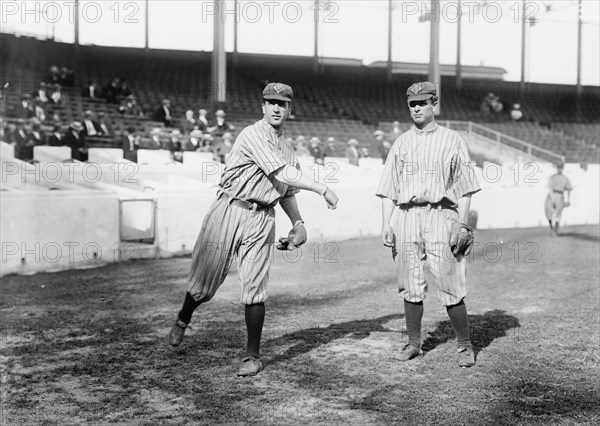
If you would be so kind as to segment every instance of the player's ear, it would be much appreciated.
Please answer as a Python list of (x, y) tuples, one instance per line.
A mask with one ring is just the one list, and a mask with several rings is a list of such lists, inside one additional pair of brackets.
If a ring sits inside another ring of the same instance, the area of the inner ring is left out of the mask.
[(290, 115), (293, 109), (292, 102), (288, 102), (288, 115)]
[(263, 115), (266, 114), (265, 106), (265, 102), (263, 99), (262, 107), (262, 111)]

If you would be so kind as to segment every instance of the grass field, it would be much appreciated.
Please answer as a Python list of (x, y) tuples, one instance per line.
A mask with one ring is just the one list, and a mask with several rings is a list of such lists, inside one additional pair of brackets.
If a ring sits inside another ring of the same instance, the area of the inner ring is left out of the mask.
[(236, 276), (232, 272), (214, 300), (197, 310), (182, 346), (174, 350), (166, 344), (166, 336), (183, 299), (190, 258), (127, 262), (94, 269), (1, 278), (2, 423), (8, 424), (384, 424), (600, 424), (599, 271), (600, 248), (598, 226), (565, 227), (561, 237), (551, 237), (547, 229), (478, 231), (476, 252), (468, 266), (470, 293), (466, 299), (478, 364), (469, 370), (457, 367), (454, 333), (433, 285), (425, 304), (423, 356), (404, 364), (393, 359), (406, 341), (401, 301), (397, 294), (391, 255), (376, 238), (305, 245), (301, 256), (285, 258), (277, 251), (273, 261), (262, 352), (264, 371), (254, 378), (239, 379), (235, 376), (245, 344), (245, 327)]

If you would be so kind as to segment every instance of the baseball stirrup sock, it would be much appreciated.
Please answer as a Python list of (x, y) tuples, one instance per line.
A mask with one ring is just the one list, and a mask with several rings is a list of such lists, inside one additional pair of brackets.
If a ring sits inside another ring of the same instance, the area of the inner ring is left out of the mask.
[(186, 292), (186, 294), (183, 306), (178, 315), (179, 320), (186, 324), (190, 323), (192, 315), (195, 310), (200, 304), (199, 302), (195, 301), (189, 292)]
[(421, 324), (423, 313), (423, 302), (412, 303), (405, 300), (404, 303), (405, 317), (407, 332), (410, 344), (420, 349), (421, 341)]
[(265, 303), (257, 303), (259, 304), (247, 305), (245, 307), (245, 318), (248, 336), (247, 347), (247, 355), (257, 357), (258, 359), (260, 351), (259, 352), (262, 331), (264, 322), (265, 312)]
[(448, 315), (455, 330), (457, 337), (458, 347), (471, 347), (468, 319), (466, 306), (463, 300), (455, 305), (446, 307)]

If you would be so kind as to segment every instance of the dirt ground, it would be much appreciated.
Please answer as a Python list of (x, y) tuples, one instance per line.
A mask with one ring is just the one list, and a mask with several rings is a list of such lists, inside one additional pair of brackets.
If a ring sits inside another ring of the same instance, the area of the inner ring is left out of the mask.
[(94, 269), (2, 278), (0, 306), (1, 322), (1, 424), (392, 424), (600, 424), (599, 271), (600, 250), (598, 226), (565, 227), (561, 237), (552, 237), (546, 229), (477, 231), (478, 245), (468, 263), (469, 296), (466, 300), (478, 364), (469, 370), (457, 366), (455, 336), (433, 285), (425, 304), (423, 356), (404, 364), (394, 359), (407, 340), (401, 301), (397, 293), (391, 254), (376, 238), (324, 243), (309, 242), (300, 253), (274, 256), (262, 349), (263, 370), (257, 377), (240, 379), (235, 376), (245, 345), (243, 306), (238, 303), (239, 289), (235, 274), (231, 274), (215, 298), (196, 312), (181, 348), (168, 347), (165, 338), (183, 299), (190, 258), (127, 262)]

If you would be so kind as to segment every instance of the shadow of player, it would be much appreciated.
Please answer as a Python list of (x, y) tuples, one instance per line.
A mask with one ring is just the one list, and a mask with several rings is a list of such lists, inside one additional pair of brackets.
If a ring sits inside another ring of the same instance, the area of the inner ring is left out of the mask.
[(346, 338), (360, 339), (368, 337), (371, 332), (391, 332), (389, 328), (383, 326), (391, 320), (403, 318), (402, 314), (392, 314), (374, 319), (365, 319), (333, 324), (326, 327), (316, 327), (299, 330), (273, 339), (265, 343), (266, 348), (293, 344), (281, 354), (276, 355), (271, 359), (271, 363), (281, 362), (309, 352), (318, 347), (329, 343), (337, 339)]
[[(498, 338), (507, 336), (508, 330), (514, 329), (516, 338), (526, 339), (533, 332), (527, 326), (520, 337), (518, 333), (520, 326), (518, 319), (512, 315), (508, 315), (502, 310), (495, 310), (486, 312), (482, 315), (469, 315), (468, 317), (470, 328), (471, 339), (475, 356), (484, 348), (490, 345), (493, 340)], [(439, 323), (434, 331), (430, 332), (422, 344), (422, 350), (425, 354), (440, 345), (456, 337), (454, 330), (449, 320), (446, 320)]]

